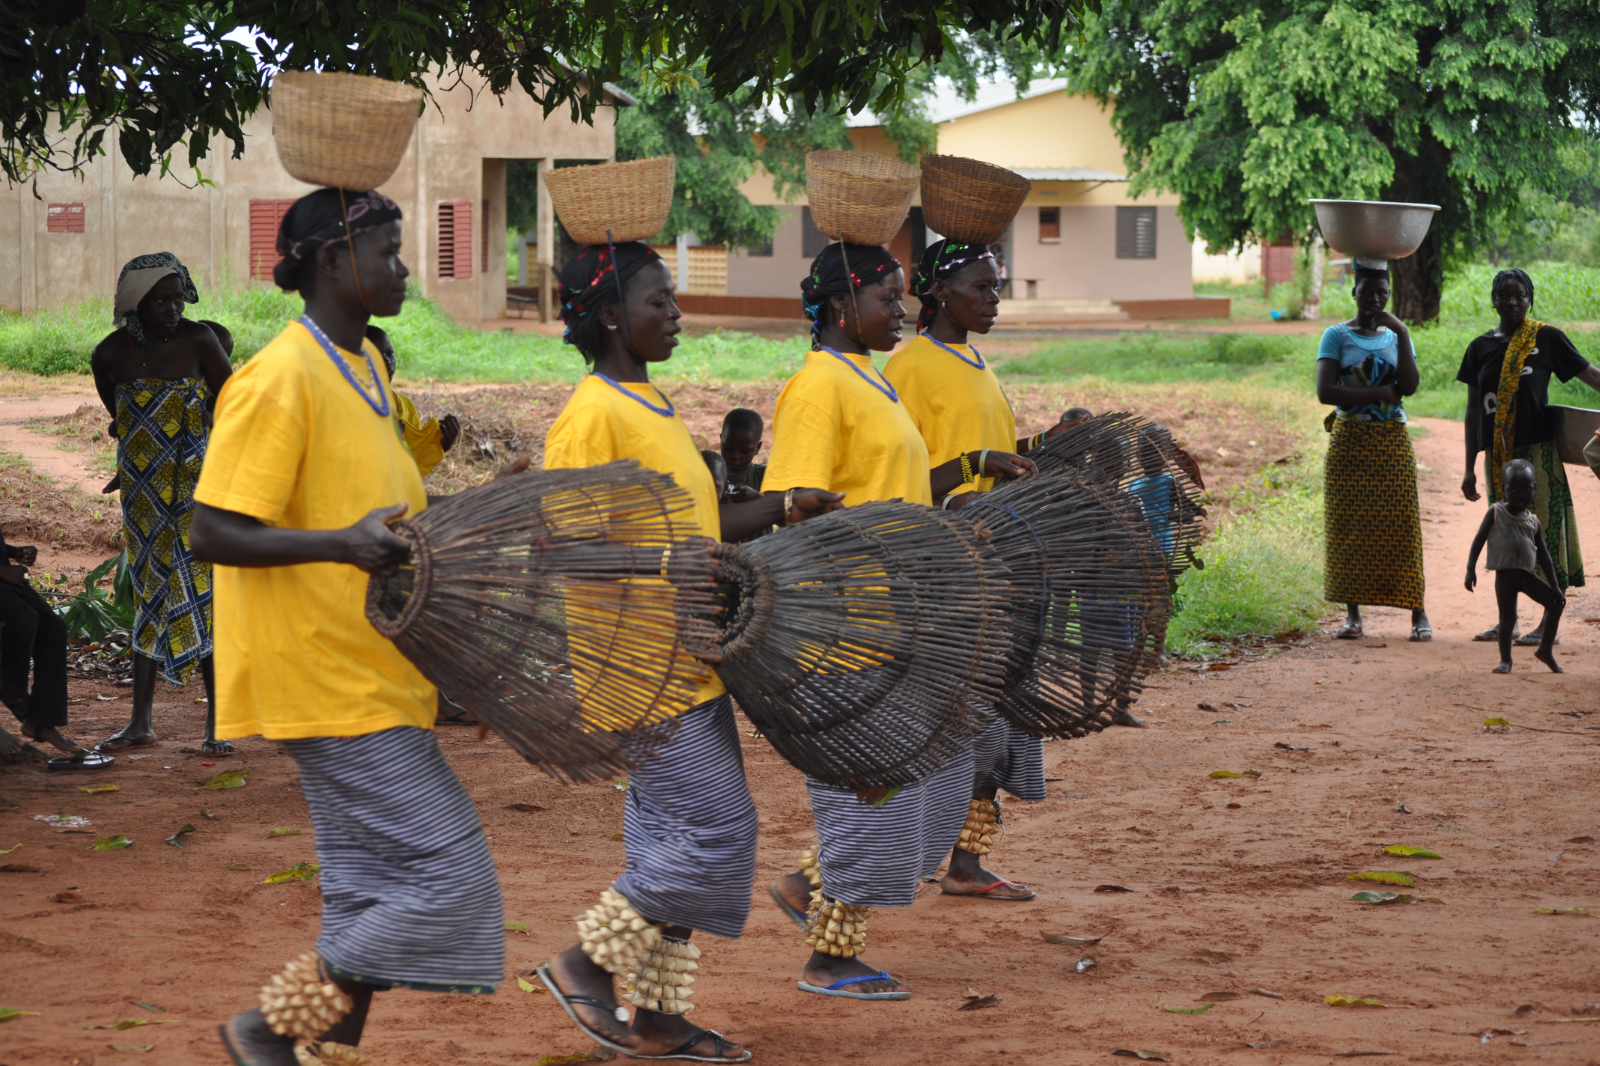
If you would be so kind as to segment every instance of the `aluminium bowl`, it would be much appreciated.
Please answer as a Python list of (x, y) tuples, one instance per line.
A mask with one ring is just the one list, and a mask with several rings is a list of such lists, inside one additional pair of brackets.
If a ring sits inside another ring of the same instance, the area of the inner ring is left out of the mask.
[(1413, 254), (1425, 238), (1439, 205), (1373, 201), (1311, 199), (1327, 245), (1346, 256), (1379, 259), (1401, 259)]

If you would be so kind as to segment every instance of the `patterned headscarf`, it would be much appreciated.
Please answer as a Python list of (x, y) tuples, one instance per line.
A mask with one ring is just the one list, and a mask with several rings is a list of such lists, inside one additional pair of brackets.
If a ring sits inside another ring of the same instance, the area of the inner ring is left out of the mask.
[(170, 251), (136, 256), (126, 264), (119, 275), (114, 304), (114, 325), (123, 329), (142, 347), (147, 344), (137, 307), (157, 282), (168, 275), (176, 275), (180, 280), (184, 302), (198, 303), (198, 294), (187, 268)]
[(644, 243), (635, 241), (615, 244), (615, 260), (608, 245), (588, 245), (564, 265), (560, 273), (561, 318), (568, 325), (562, 340), (572, 344), (573, 327), (617, 296), (619, 286), (645, 265), (661, 260), (661, 256)]
[(996, 258), (987, 245), (962, 242), (946, 237), (928, 247), (921, 258), (911, 285), (911, 293), (922, 301), (917, 326), (918, 332), (924, 332), (933, 325), (938, 306), (931, 292), (934, 281), (947, 279), (968, 265), (985, 259), (992, 260)]
[(845, 294), (876, 282), (901, 267), (900, 262), (883, 247), (836, 243), (828, 245), (814, 261), (810, 274), (801, 281), (803, 314), (812, 323), (813, 346), (820, 344), (822, 309), (828, 297)]
[(396, 202), (377, 192), (355, 192), (324, 187), (302, 197), (291, 206), (281, 222), (275, 248), (283, 258), (275, 266), (273, 276), (275, 283), (286, 292), (298, 289), (302, 263), (328, 243), (354, 237), (403, 217)]

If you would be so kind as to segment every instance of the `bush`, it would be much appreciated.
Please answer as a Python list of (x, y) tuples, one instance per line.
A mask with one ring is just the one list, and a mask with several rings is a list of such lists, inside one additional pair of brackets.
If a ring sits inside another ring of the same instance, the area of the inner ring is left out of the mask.
[[(114, 630), (132, 631), (135, 621), (135, 610), (130, 568), (126, 549), (120, 555), (105, 560), (85, 577), (84, 590), (67, 602), (54, 608), (65, 624), (69, 639), (83, 638), (98, 641)], [(114, 568), (115, 574), (110, 592), (98, 586)]]

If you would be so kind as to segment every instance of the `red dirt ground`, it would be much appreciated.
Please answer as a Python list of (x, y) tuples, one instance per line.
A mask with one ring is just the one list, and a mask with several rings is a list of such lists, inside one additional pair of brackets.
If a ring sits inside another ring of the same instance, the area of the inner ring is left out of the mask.
[[(1535, 915), (1536, 907), (1600, 909), (1595, 700), (1600, 596), (1578, 589), (1559, 650), (1568, 673), (1551, 676), (1521, 648), (1511, 676), (1493, 677), (1494, 649), (1466, 639), (1493, 617), (1492, 594), (1462, 591), (1459, 575), (1482, 508), (1458, 497), (1458, 428), (1429, 420), (1419, 447), (1434, 644), (1409, 644), (1400, 611), (1371, 611), (1363, 642), (1333, 642), (1325, 631), (1264, 660), (1211, 671), (1178, 670), (1155, 677), (1140, 706), (1153, 725), (1045, 747), (1053, 797), (1041, 804), (1012, 803), (992, 867), (1039, 890), (1038, 900), (1015, 905), (944, 897), (931, 885), (912, 909), (875, 913), (869, 957), (914, 989), (908, 1003), (856, 1004), (801, 994), (794, 987), (805, 952), (791, 924), (766, 901), (765, 882), (788, 870), (812, 831), (801, 779), (760, 739), (744, 742), (763, 827), (748, 933), (737, 943), (705, 939), (695, 1019), (748, 1044), (770, 1066), (861, 1061), (885, 1066), (1110, 1062), (1117, 1047), (1166, 1050), (1177, 1063), (1311, 1064), (1377, 1051), (1414, 1063), (1600, 1062), (1600, 1022), (1562, 1021), (1600, 1016), (1600, 919)], [(51, 774), (32, 766), (0, 768), (0, 846), (39, 872), (0, 873), (0, 940), (7, 966), (0, 1004), (41, 1013), (5, 1025), (5, 1064), (222, 1064), (216, 1021), (253, 1003), (256, 987), (317, 934), (317, 882), (263, 885), (264, 877), (315, 855), (291, 760), (268, 740), (245, 740), (238, 757), (208, 766), (194, 753), (204, 709), (187, 693), (160, 696), (161, 745), (102, 774)], [(622, 866), (621, 793), (606, 784), (567, 788), (533, 772), (496, 739), (445, 728), (443, 748), (478, 804), (505, 886), (507, 917), (530, 930), (508, 934), (508, 971), (523, 971), (573, 942), (572, 920)], [(377, 999), (364, 1044), (383, 1065), (526, 1064), (592, 1049), (546, 996), (521, 992), (509, 978), (494, 997), (391, 993)], [(1349, 901), (1361, 870), (1409, 870), (1432, 903), (1371, 909)], [(74, 732), (102, 736), (123, 719), (126, 702), (75, 704)], [(1600, 552), (1600, 484), (1574, 469), (1580, 525)], [(67, 812), (90, 818), (92, 835), (56, 835), (34, 816)], [(1197, 1017), (1164, 1012), (1217, 990), (1246, 993)], [(217, 793), (192, 790), (220, 770), (245, 770), (247, 786)], [(1041, 932), (1107, 936), (1088, 952), (1041, 942)], [(1399, 859), (1381, 851), (1390, 842), (1435, 849), (1443, 860)], [(1378, 997), (1384, 1009), (1324, 1006), (1334, 993)], [(956, 1015), (968, 989), (1000, 998), (995, 1008)], [(89, 842), (115, 832), (134, 838), (128, 850), (94, 853)], [(1212, 770), (1261, 769), (1261, 779), (1210, 780)], [(174, 849), (161, 841), (186, 821), (202, 828)], [(120, 1032), (87, 1028), (128, 1018), (160, 1023)], [(1526, 728), (1489, 734), (1480, 722), (1494, 715)], [(120, 792), (86, 796), (79, 786), (117, 782)], [(1098, 966), (1078, 975), (1072, 964), (1087, 952)], [(73, 695), (123, 693), (79, 684)], [(267, 839), (277, 825), (306, 834)]]

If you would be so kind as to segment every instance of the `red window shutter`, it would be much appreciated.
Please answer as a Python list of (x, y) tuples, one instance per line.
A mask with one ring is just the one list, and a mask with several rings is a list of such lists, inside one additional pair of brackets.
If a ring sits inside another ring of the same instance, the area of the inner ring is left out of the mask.
[(47, 233), (85, 233), (85, 208), (82, 202), (69, 203), (61, 202), (54, 202), (47, 205)]
[(437, 252), (438, 276), (442, 279), (468, 280), (473, 277), (472, 246), (473, 233), (472, 214), (472, 201), (468, 200), (439, 201), (438, 206), (438, 235)]
[(274, 268), (281, 258), (276, 249), (277, 235), (282, 219), (295, 200), (291, 199), (261, 199), (249, 201), (249, 278), (256, 280), (272, 280)]

